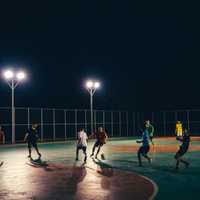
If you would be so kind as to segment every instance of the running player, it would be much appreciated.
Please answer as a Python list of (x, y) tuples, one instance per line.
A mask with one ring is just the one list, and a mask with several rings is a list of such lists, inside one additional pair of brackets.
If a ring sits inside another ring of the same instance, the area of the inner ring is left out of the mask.
[(104, 129), (103, 129), (101, 126), (97, 132), (92, 134), (90, 137), (90, 138), (95, 137), (96, 139), (96, 141), (94, 145), (92, 151), (92, 155), (91, 153), (90, 157), (94, 156), (95, 150), (97, 148), (98, 148), (97, 152), (95, 156), (96, 160), (97, 158), (97, 157), (100, 151), (102, 146), (105, 144), (106, 144), (106, 139), (107, 141), (108, 136)]
[(154, 143), (153, 144), (154, 131), (154, 127), (150, 122), (150, 120), (146, 120), (148, 121), (145, 121), (145, 125), (149, 134), (150, 139), (153, 145)]
[(76, 161), (78, 161), (79, 157), (79, 150), (82, 150), (85, 156), (84, 161), (85, 163), (87, 160), (87, 138), (88, 140), (87, 134), (82, 127), (80, 130), (80, 132), (78, 132), (77, 144), (76, 155)]
[(38, 124), (34, 123), (33, 125), (32, 123), (32, 126), (27, 132), (25, 136), (24, 141), (26, 141), (28, 144), (29, 155), (27, 156), (31, 159), (32, 159), (31, 155), (32, 149), (32, 147), (35, 149), (39, 157), (40, 160), (41, 156), (41, 155), (38, 149), (37, 142), (39, 137), (38, 134), (37, 127), (38, 129)]
[(179, 137), (180, 139), (183, 135), (183, 126), (181, 122), (182, 121), (177, 121), (176, 123), (176, 127), (175, 132), (177, 140), (179, 140)]
[(188, 150), (190, 145), (190, 137), (189, 133), (187, 129), (185, 129), (183, 133), (183, 136), (182, 137), (178, 137), (177, 140), (179, 140), (181, 143), (180, 147), (178, 151), (175, 156), (176, 162), (177, 160), (176, 164), (176, 168), (178, 171), (179, 167), (180, 162), (184, 164), (185, 164), (186, 168), (187, 167), (189, 166), (189, 162), (185, 161), (182, 157)]
[(142, 131), (142, 139), (140, 140), (135, 141), (138, 143), (142, 143), (142, 145), (139, 149), (137, 154), (138, 156), (139, 166), (142, 166), (142, 163), (141, 156), (145, 157), (148, 161), (150, 164), (152, 160), (148, 155), (147, 155), (150, 149), (150, 142), (151, 142), (148, 131), (147, 130), (146, 126), (145, 125)]

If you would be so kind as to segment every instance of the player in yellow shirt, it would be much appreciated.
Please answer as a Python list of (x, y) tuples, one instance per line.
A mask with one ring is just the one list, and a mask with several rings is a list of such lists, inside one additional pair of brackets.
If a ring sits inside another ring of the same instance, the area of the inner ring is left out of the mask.
[(181, 122), (182, 121), (177, 121), (176, 124), (176, 128), (175, 133), (177, 138), (179, 138), (183, 136), (183, 126)]

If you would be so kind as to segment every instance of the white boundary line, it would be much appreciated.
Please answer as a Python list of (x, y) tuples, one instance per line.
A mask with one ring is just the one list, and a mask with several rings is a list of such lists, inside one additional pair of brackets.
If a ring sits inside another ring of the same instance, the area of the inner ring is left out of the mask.
[[(118, 171), (124, 172), (133, 173), (142, 178), (148, 181), (152, 184), (154, 189), (153, 194), (147, 199), (150, 200), (154, 200), (157, 195), (159, 191), (159, 188), (157, 184), (151, 179), (147, 177), (131, 171), (127, 171), (114, 168), (113, 169), (113, 170)], [(96, 170), (91, 167), (86, 166), (86, 168), (90, 169), (91, 170)]]
[(159, 191), (159, 189), (156, 183), (151, 179), (145, 176), (138, 174), (137, 175), (147, 180), (152, 183), (153, 187), (154, 187), (154, 191), (152, 195), (150, 196), (148, 200), (154, 200), (154, 199), (157, 195)]

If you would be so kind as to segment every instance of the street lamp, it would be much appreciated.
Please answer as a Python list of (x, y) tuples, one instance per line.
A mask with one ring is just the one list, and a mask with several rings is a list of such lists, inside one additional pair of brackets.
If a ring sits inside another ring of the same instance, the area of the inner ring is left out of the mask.
[(93, 133), (93, 97), (97, 89), (100, 88), (100, 82), (91, 80), (88, 80), (86, 83), (86, 87), (90, 95), (90, 104), (91, 120), (91, 133)]
[(5, 70), (3, 74), (4, 77), (8, 84), (11, 89), (12, 93), (12, 142), (14, 145), (15, 141), (15, 92), (14, 92), (16, 87), (17, 87), (19, 83), (25, 79), (26, 79), (26, 73), (22, 71), (16, 72), (12, 70)]

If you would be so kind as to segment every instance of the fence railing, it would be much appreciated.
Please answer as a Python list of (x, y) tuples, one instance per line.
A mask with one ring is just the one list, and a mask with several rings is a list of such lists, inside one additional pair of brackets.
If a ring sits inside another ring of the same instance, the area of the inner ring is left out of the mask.
[[(143, 123), (146, 119), (150, 119), (155, 127), (155, 135), (160, 136), (170, 136), (174, 135), (175, 125), (176, 121), (179, 120), (183, 122), (184, 126), (188, 128), (192, 135), (200, 135), (200, 110), (190, 110), (170, 111), (148, 112), (138, 112), (120, 111), (116, 111), (94, 110), (94, 129), (97, 129), (99, 127), (104, 127), (108, 133), (110, 137), (118, 137), (135, 136), (139, 134), (138, 130), (139, 130)], [(74, 139), (77, 133), (80, 128), (84, 128), (89, 134), (90, 132), (91, 123), (90, 116), (90, 110), (77, 110), (61, 109), (39, 108), (21, 108), (17, 107), (15, 110), (16, 120), (16, 133), (15, 137), (17, 142), (22, 141), (27, 129), (31, 127), (31, 123), (36, 122), (40, 125), (39, 129), (41, 141), (50, 141)], [(12, 122), (11, 121), (11, 108), (7, 107), (8, 108), (4, 107), (0, 109), (0, 125), (2, 126), (6, 136), (6, 142), (10, 143), (12, 138), (11, 129)]]

